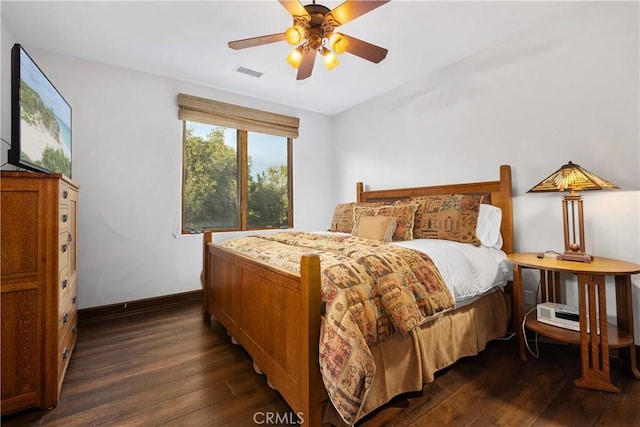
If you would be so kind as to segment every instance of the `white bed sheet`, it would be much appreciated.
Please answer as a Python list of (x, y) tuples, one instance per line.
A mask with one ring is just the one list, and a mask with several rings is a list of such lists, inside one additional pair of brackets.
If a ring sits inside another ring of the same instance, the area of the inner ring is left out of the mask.
[(396, 245), (414, 249), (427, 254), (431, 258), (443, 277), (456, 302), (456, 306), (460, 306), (470, 302), (475, 298), (499, 286), (504, 286), (512, 277), (512, 267), (505, 253), (499, 249), (473, 245), (445, 240), (431, 239), (413, 239), (415, 240), (392, 242)]

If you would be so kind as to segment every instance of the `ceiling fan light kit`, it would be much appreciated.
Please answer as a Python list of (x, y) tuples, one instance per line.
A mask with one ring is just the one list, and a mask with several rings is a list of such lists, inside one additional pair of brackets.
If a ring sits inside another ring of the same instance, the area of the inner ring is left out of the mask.
[(303, 40), (305, 36), (305, 32), (304, 28), (298, 25), (293, 25), (295, 26), (290, 27), (285, 31), (285, 35), (286, 41), (290, 44), (294, 45), (299, 43)]
[(323, 47), (321, 53), (327, 70), (331, 70), (336, 67), (339, 63), (339, 61), (335, 54), (330, 50), (325, 47)]
[(286, 60), (292, 67), (297, 69), (299, 66), (302, 60), (304, 51), (304, 47), (305, 46), (301, 45), (296, 48), (290, 52), (286, 59)]
[(346, 23), (382, 5), (390, 0), (367, 1), (361, 0), (347, 0), (332, 10), (314, 2), (304, 6), (297, 0), (279, 0), (279, 3), (293, 16), (293, 25), (286, 29), (284, 33), (274, 34), (229, 42), (229, 47), (233, 49), (242, 49), (286, 40), (290, 45), (299, 45), (292, 50), (285, 59), (289, 64), (298, 69), (297, 80), (307, 79), (311, 74), (317, 53), (322, 55), (325, 66), (329, 71), (334, 68), (340, 63), (336, 55), (347, 52), (375, 63), (380, 63), (386, 56), (388, 50), (341, 33), (334, 32), (335, 28)]
[(346, 38), (340, 33), (332, 33), (329, 38), (330, 46), (336, 53), (341, 54), (346, 51), (348, 46), (348, 42)]

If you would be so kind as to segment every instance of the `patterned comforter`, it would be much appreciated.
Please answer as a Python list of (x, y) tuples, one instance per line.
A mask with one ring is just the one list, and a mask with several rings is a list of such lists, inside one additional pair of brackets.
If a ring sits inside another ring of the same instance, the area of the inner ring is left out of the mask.
[(226, 241), (222, 245), (299, 275), (301, 255), (313, 253), (320, 256), (322, 300), (326, 305), (326, 313), (323, 318), (320, 340), (320, 368), (327, 392), (338, 413), (351, 425), (355, 422), (369, 387), (375, 376), (376, 369), (369, 345), (397, 333), (404, 334), (433, 315), (454, 308), (454, 300), (436, 267), (427, 255), (418, 251), (353, 236), (331, 235), (297, 232), (283, 232), (274, 234), (248, 237)]

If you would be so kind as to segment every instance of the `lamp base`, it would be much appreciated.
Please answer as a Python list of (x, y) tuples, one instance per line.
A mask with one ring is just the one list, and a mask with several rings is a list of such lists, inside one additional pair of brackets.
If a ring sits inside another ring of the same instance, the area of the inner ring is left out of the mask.
[(568, 261), (587, 262), (591, 262), (593, 257), (591, 255), (583, 253), (565, 252), (557, 258), (560, 260)]

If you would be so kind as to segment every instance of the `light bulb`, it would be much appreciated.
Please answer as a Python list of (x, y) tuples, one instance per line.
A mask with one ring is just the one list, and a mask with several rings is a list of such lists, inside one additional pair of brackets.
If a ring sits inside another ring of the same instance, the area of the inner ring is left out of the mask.
[(347, 50), (348, 46), (348, 42), (347, 38), (340, 33), (332, 33), (329, 38), (331, 48), (336, 52), (334, 53), (342, 54)]
[(286, 61), (293, 67), (297, 69), (299, 66), (301, 62), (304, 45), (301, 45), (291, 51), (289, 55), (287, 56)]
[(288, 28), (285, 32), (285, 38), (288, 43), (294, 45), (300, 43), (303, 39), (305, 35), (305, 32), (303, 28), (297, 25)]
[(325, 65), (328, 70), (331, 70), (336, 67), (339, 63), (337, 56), (331, 51), (325, 47), (323, 47), (322, 50), (322, 54), (324, 62)]

